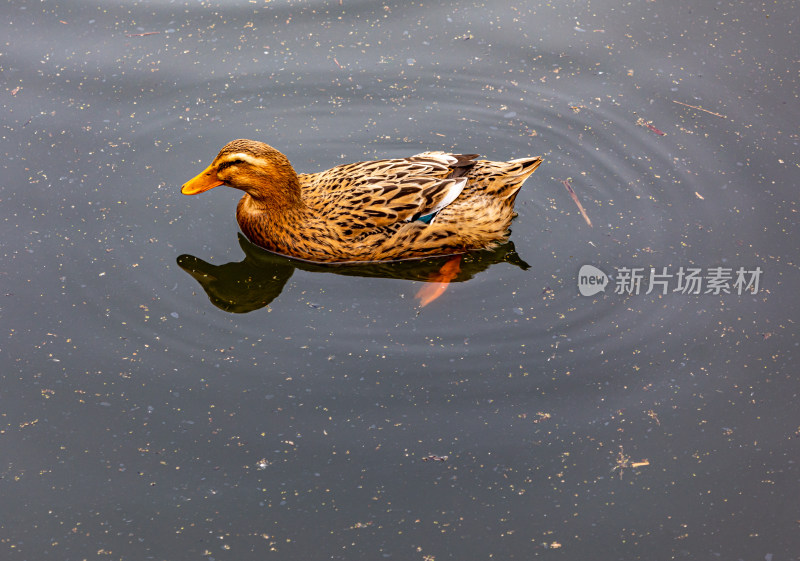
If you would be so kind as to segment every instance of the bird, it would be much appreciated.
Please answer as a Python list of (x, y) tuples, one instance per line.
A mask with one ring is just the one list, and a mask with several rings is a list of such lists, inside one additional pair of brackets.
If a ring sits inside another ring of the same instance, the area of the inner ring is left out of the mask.
[(244, 191), (236, 210), (237, 221), (244, 235), (256, 245), (272, 252), (293, 258), (318, 263), (354, 263), (392, 261), (458, 255), (477, 250), (492, 249), (507, 240), (516, 197), (523, 183), (543, 161), (538, 156), (502, 161), (483, 160), (476, 154), (454, 154), (441, 151), (430, 151), (403, 158), (380, 159), (340, 165), (317, 173), (297, 173), (285, 155), (267, 143), (239, 138), (225, 145), (207, 168), (182, 186), (181, 193), (192, 196), (223, 185)]

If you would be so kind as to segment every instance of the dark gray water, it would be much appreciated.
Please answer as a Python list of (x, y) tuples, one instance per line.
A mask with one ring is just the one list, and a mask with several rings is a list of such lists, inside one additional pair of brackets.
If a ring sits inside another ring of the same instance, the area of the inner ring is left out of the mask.
[[(20, 1), (3, 5), (0, 219), (0, 318), (0, 558), (17, 560), (338, 559), (738, 559), (776, 561), (800, 558), (798, 380), (798, 18), (795, 2), (586, 3), (476, 2), (192, 2), (64, 3)], [(178, 188), (203, 168), (226, 141), (240, 137), (265, 140), (286, 154), (300, 172), (318, 171), (340, 163), (435, 150), (478, 152), (493, 160), (540, 155), (546, 160), (520, 193), (510, 246), (466, 259), (463, 272), (439, 299), (421, 310), (414, 296), (438, 262), (347, 270), (308, 266), (267, 254), (239, 239), (234, 214), (238, 193), (223, 188), (189, 199)], [(612, 276), (604, 292), (581, 296), (577, 271), (587, 263)], [(678, 290), (680, 268), (708, 277), (731, 274), (718, 294), (706, 277), (699, 295)], [(642, 289), (617, 293), (626, 267), (643, 269)], [(738, 269), (760, 272), (758, 291), (735, 285)], [(585, 222), (562, 181), (572, 186), (594, 227)], [(667, 275), (664, 285), (650, 285), (650, 269)]]

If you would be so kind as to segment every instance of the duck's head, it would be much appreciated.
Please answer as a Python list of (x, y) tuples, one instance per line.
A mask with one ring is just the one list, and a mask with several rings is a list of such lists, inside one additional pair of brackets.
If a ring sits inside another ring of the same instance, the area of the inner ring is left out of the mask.
[(221, 185), (225, 185), (245, 191), (257, 200), (277, 191), (292, 192), (298, 189), (297, 175), (286, 157), (277, 150), (264, 143), (252, 140), (240, 139), (230, 142), (224, 146), (211, 164), (202, 172), (182, 186), (181, 192), (186, 195), (195, 195)]

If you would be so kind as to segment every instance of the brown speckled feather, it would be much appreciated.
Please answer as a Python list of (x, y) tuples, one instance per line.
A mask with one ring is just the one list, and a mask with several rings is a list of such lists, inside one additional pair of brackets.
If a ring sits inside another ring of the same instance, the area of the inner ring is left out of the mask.
[(506, 239), (513, 214), (513, 202), (520, 187), (541, 162), (541, 158), (527, 158), (503, 162), (476, 160), (477, 156), (428, 152), (407, 158), (380, 160), (342, 165), (314, 174), (296, 174), (284, 155), (264, 143), (239, 139), (226, 145), (209, 167), (183, 187), (184, 194), (194, 194), (224, 184), (246, 191), (237, 208), (237, 218), (244, 234), (256, 244), (281, 254), (317, 262), (381, 261), (418, 258), (459, 253), (492, 247)]

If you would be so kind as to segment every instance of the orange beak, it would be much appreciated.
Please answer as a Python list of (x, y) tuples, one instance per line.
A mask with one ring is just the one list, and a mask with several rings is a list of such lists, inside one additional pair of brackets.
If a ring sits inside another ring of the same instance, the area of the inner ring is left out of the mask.
[(185, 195), (193, 195), (201, 193), (223, 184), (223, 181), (219, 180), (217, 177), (215, 169), (210, 165), (209, 167), (192, 179), (183, 185), (181, 191)]

